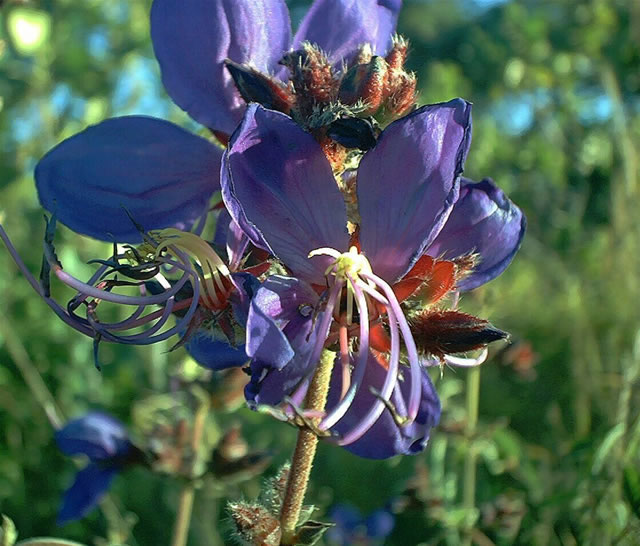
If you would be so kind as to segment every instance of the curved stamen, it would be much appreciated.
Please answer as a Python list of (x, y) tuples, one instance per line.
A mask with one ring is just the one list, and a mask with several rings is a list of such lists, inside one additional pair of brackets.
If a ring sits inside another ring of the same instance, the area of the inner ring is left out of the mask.
[(83, 282), (68, 274), (59, 266), (52, 264), (52, 268), (57, 277), (65, 284), (75, 289), (79, 292), (87, 296), (114, 303), (126, 305), (145, 305), (162, 304), (177, 293), (182, 288), (189, 278), (189, 274), (185, 272), (182, 276), (168, 291), (157, 295), (145, 296), (129, 296), (115, 293), (98, 288)]
[(42, 286), (39, 281), (35, 278), (21, 258), (1, 224), (0, 225), (0, 236), (7, 248), (12, 258), (20, 271), (34, 290), (45, 302), (62, 321), (79, 332), (89, 337), (93, 337), (93, 331), (87, 324), (77, 320), (66, 312), (66, 310), (50, 297), (46, 295)]
[(316, 340), (308, 361), (311, 365), (309, 370), (294, 391), (290, 398), (295, 399), (299, 399), (301, 391), (306, 393), (309, 386), (310, 380), (314, 373), (325, 343), (333, 317), (333, 312), (339, 299), (342, 288), (344, 284), (343, 280), (338, 280), (330, 290), (323, 316), (317, 328)]
[(391, 354), (386, 377), (379, 395), (374, 403), (366, 414), (360, 419), (358, 423), (354, 426), (338, 440), (337, 444), (343, 446), (353, 443), (359, 439), (368, 431), (373, 427), (380, 417), (393, 393), (398, 382), (399, 360), (400, 349), (398, 328), (395, 314), (390, 306), (386, 308), (388, 316), (391, 334)]
[(384, 280), (372, 273), (362, 272), (361, 275), (365, 280), (370, 280), (377, 286), (382, 289), (388, 301), (389, 309), (392, 309), (403, 337), (408, 356), (411, 374), (411, 388), (408, 406), (407, 425), (411, 424), (415, 419), (419, 410), (422, 391), (422, 387), (421, 376), (422, 372), (415, 343), (408, 324), (395, 295), (392, 289)]
[(478, 366), (482, 364), (486, 361), (488, 354), (488, 349), (486, 346), (482, 351), (477, 357), (473, 358), (467, 358), (459, 357), (452, 355), (444, 355), (443, 358), (447, 364), (454, 366), (461, 367), (473, 367)]
[(351, 384), (347, 392), (339, 402), (321, 422), (317, 427), (321, 430), (326, 430), (333, 426), (337, 421), (343, 417), (351, 405), (361, 384), (365, 374), (369, 355), (369, 320), (367, 303), (363, 292), (357, 284), (357, 281), (348, 273), (347, 278), (352, 289), (355, 295), (357, 308), (360, 316), (360, 343), (356, 366), (351, 378)]

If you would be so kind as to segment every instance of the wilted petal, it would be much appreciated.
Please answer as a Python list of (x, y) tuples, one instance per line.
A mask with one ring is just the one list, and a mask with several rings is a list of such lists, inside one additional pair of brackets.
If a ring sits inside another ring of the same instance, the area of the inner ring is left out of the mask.
[(329, 164), (319, 144), (286, 115), (251, 104), (242, 123), (234, 134), (224, 155), (221, 179), (225, 204), (231, 215), (255, 244), (270, 251), (298, 276), (310, 282), (324, 283), (324, 271), (331, 261), (324, 256), (308, 259), (309, 252), (321, 247), (329, 247), (347, 251), (349, 238), (346, 228), (346, 212), (343, 198), (336, 184)]
[(363, 251), (372, 265), (374, 272), (391, 283), (403, 275), (439, 233), (458, 196), (459, 185), (458, 176), (462, 172), (471, 137), (471, 105), (459, 98), (446, 103), (425, 106), (388, 126), (381, 135), (376, 146), (363, 157), (358, 170), (357, 191), (361, 219), (360, 240)]
[(58, 220), (75, 231), (102, 240), (124, 242), (139, 242), (142, 238), (125, 211), (129, 212), (135, 221), (147, 230), (171, 227), (188, 230), (207, 208), (211, 196), (219, 187), (220, 149), (205, 140), (163, 120), (140, 116), (130, 116), (109, 119), (90, 127), (60, 143), (41, 159), (35, 170), (36, 184), (41, 204), (48, 210), (57, 213)]
[(389, 47), (401, 5), (400, 0), (366, 0), (362, 1), (344, 0), (316, 0), (303, 19), (294, 38), (293, 49), (299, 49), (301, 43), (305, 40), (319, 45), (322, 50), (326, 51), (333, 62), (351, 59), (360, 45), (367, 43), (372, 45), (376, 54), (383, 55)]
[(249, 63), (260, 71), (273, 70), (290, 44), (290, 24), (288, 12), (285, 2), (281, 0), (154, 0), (151, 12), (151, 35), (155, 53), (161, 68), (163, 84), (174, 101), (195, 120), (210, 128), (230, 135), (241, 119), (246, 104), (237, 91), (230, 75), (224, 65), (224, 60), (228, 58), (237, 63)]
[(216, 331), (210, 332), (198, 331), (185, 343), (185, 348), (193, 359), (199, 364), (204, 367), (213, 370), (220, 370), (235, 367), (243, 366), (249, 359), (246, 354), (244, 344), (236, 346), (231, 345), (221, 332)]
[(320, 313), (315, 321), (310, 317), (299, 315), (288, 323), (282, 331), (294, 352), (293, 358), (281, 369), (276, 369), (264, 362), (257, 360), (251, 362), (251, 380), (245, 389), (245, 395), (250, 405), (262, 404), (271, 405), (279, 405), (285, 397), (291, 395), (295, 388), (316, 364), (315, 362), (310, 362), (311, 353), (317, 337), (317, 329), (313, 326), (322, 319), (322, 313)]
[(62, 506), (58, 515), (57, 522), (58, 525), (63, 525), (71, 521), (82, 518), (86, 514), (95, 506), (108, 489), (119, 468), (114, 466), (101, 466), (92, 462), (85, 468), (77, 473), (73, 484), (64, 494)]
[[(357, 441), (344, 447), (351, 452), (362, 457), (374, 459), (384, 459), (400, 454), (413, 454), (423, 450), (426, 446), (431, 428), (438, 423), (440, 415), (440, 401), (426, 371), (422, 370), (422, 395), (419, 410), (415, 422), (403, 428), (395, 422), (389, 410), (385, 409), (375, 424)], [(374, 355), (370, 354), (363, 382), (346, 414), (338, 422), (334, 428), (338, 433), (345, 433), (358, 423), (374, 404), (377, 400), (370, 390), (370, 386), (380, 391), (384, 382), (387, 370), (379, 363)], [(327, 407), (330, 408), (338, 402), (338, 396), (342, 389), (342, 371), (338, 361), (335, 362)], [(408, 399), (410, 390), (410, 381), (406, 380), (399, 382), (400, 387), (395, 389), (391, 401), (400, 412), (406, 411), (404, 400)]]
[(295, 352), (286, 335), (291, 329), (287, 333), (282, 329), (291, 321), (301, 321), (310, 320), (318, 297), (309, 285), (297, 279), (279, 276), (270, 276), (257, 290), (251, 302), (247, 324), (247, 351), (250, 356), (261, 362), (262, 365), (272, 368), (280, 369), (289, 363), (294, 356)]
[(445, 225), (427, 251), (430, 256), (441, 256), (445, 259), (452, 259), (472, 252), (479, 253), (479, 261), (472, 273), (457, 284), (457, 288), (464, 291), (473, 289), (495, 278), (506, 269), (519, 248), (526, 229), (526, 219), (522, 212), (490, 179), (486, 178), (476, 183), (468, 179), (462, 179), (460, 195)]
[(60, 450), (67, 455), (85, 454), (93, 461), (100, 461), (127, 454), (131, 446), (127, 432), (123, 424), (111, 416), (98, 412), (91, 412), (81, 417), (70, 421), (64, 427), (55, 433), (55, 440)]

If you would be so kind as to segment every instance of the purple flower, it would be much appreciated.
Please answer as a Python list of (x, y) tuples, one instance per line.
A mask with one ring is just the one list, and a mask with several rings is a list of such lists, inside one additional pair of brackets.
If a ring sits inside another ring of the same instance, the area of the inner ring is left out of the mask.
[(331, 61), (336, 64), (352, 58), (363, 43), (371, 44), (375, 53), (384, 54), (389, 48), (401, 5), (401, 0), (316, 0), (303, 19), (295, 35), (291, 38), (291, 27), (288, 10), (283, 0), (191, 0), (180, 2), (172, 0), (154, 0), (151, 14), (151, 32), (155, 54), (161, 67), (163, 84), (174, 101), (194, 119), (213, 130), (230, 135), (242, 118), (246, 105), (225, 66), (226, 58), (238, 64), (248, 65), (260, 72), (283, 74), (279, 63), (287, 51), (299, 49), (305, 40), (315, 44), (328, 53)]
[(81, 518), (95, 506), (108, 489), (115, 475), (128, 465), (142, 461), (142, 452), (131, 443), (124, 425), (109, 415), (97, 412), (91, 412), (81, 417), (70, 421), (61, 429), (55, 432), (55, 440), (60, 450), (68, 456), (85, 455), (89, 458), (89, 464), (77, 473), (73, 484), (65, 493), (57, 521), (59, 525)]
[[(297, 33), (292, 39), (288, 11), (284, 0), (191, 0), (180, 2), (172, 0), (154, 0), (151, 12), (151, 32), (155, 52), (161, 67), (163, 83), (172, 98), (196, 120), (214, 132), (222, 143), (226, 142), (243, 115), (246, 105), (225, 65), (226, 59), (268, 72), (277, 71), (278, 63), (291, 48), (297, 49), (307, 39), (330, 53), (332, 62), (339, 63), (354, 56), (361, 44), (370, 43), (381, 54), (389, 48), (401, 2), (366, 0), (353, 1), (317, 0), (304, 18)], [(210, 199), (219, 186), (221, 148), (166, 121), (144, 116), (127, 116), (106, 120), (71, 137), (55, 147), (38, 163), (35, 173), (38, 195), (44, 208), (56, 214), (59, 221), (79, 233), (107, 241), (140, 242), (140, 233), (126, 216), (128, 212), (146, 231), (174, 227), (187, 231), (207, 214)]]
[[(253, 243), (279, 258), (296, 279), (270, 279), (258, 290), (250, 308), (247, 324), (247, 352), (252, 358), (252, 380), (246, 392), (251, 403), (275, 405), (291, 398), (293, 405), (301, 403), (323, 348), (338, 345), (339, 349), (326, 413), (318, 427), (329, 439), (364, 457), (383, 458), (399, 453), (413, 453), (425, 447), (430, 428), (438, 421), (441, 406), (420, 360), (416, 343), (399, 302), (424, 284), (433, 294), (432, 302), (443, 296), (427, 284), (430, 279), (446, 280), (447, 290), (472, 288), (490, 280), (506, 268), (520, 244), (526, 223), (522, 214), (489, 179), (477, 184), (460, 177), (471, 138), (470, 103), (457, 99), (446, 103), (426, 106), (389, 125), (381, 134), (376, 145), (361, 158), (356, 179), (336, 178), (320, 144), (285, 115), (251, 105), (224, 155), (221, 179), (224, 201), (231, 215)], [(472, 332), (473, 348), (486, 330), (495, 339), (495, 330), (476, 323), (458, 330)], [(409, 370), (400, 365), (401, 340), (409, 360)], [(360, 338), (356, 354), (349, 351), (349, 338)], [(457, 312), (453, 318), (465, 322), (469, 316)], [(448, 258), (438, 261), (428, 255)]]
[(336, 525), (327, 531), (327, 541), (333, 546), (373, 546), (383, 544), (384, 540), (390, 535), (394, 528), (395, 518), (391, 512), (385, 509), (379, 509), (364, 517), (360, 511), (354, 506), (345, 504), (337, 504), (330, 510), (329, 517)]

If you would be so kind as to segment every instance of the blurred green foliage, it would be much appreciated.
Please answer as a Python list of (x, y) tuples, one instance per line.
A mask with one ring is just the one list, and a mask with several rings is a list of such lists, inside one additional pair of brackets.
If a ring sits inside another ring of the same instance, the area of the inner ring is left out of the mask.
[[(364, 461), (328, 445), (321, 445), (309, 497), (322, 511), (334, 502), (354, 502), (365, 514), (392, 501), (399, 515), (389, 544), (637, 544), (640, 540), (640, 390), (640, 45), (640, 3), (626, 0), (406, 1), (398, 30), (412, 41), (410, 68), (418, 73), (422, 104), (461, 96), (474, 102), (474, 138), (465, 174), (475, 179), (491, 175), (527, 213), (529, 227), (522, 250), (502, 277), (462, 299), (462, 306), (512, 333), (514, 346), (498, 350), (481, 369), (479, 423), (470, 425), (465, 393), (472, 375), (447, 369), (436, 384), (443, 400), (443, 419), (424, 455), (385, 462)], [(149, 0), (8, 0), (0, 13), (0, 211), (6, 228), (32, 271), (38, 272), (44, 226), (32, 179), (34, 163), (53, 145), (91, 123), (116, 114), (141, 113), (162, 117), (194, 130), (201, 130), (164, 95), (149, 38)], [(107, 520), (98, 510), (80, 522), (56, 530), (54, 522), (60, 495), (71, 479), (75, 467), (54, 448), (49, 421), (25, 380), (25, 370), (36, 370), (66, 416), (75, 416), (89, 408), (104, 408), (130, 423), (134, 402), (168, 390), (177, 370), (194, 369), (181, 350), (167, 354), (168, 346), (136, 349), (103, 345), (104, 372), (93, 369), (91, 342), (59, 322), (20, 276), (6, 251), (0, 250), (0, 511), (12, 517), (22, 538), (45, 534), (87, 541), (106, 534), (116, 512), (106, 507)], [(128, 544), (167, 544), (180, 483), (136, 469), (115, 482), (113, 499), (119, 513), (134, 513), (138, 519)], [(223, 490), (205, 486), (197, 495), (191, 544), (220, 544), (228, 524), (220, 496), (255, 498), (261, 481), (257, 479)], [(216, 417), (224, 425), (241, 421), (252, 446), (276, 453), (269, 475), (290, 455), (296, 431), (243, 409)], [(56, 245), (67, 268), (83, 272), (87, 259), (108, 254), (105, 246), (60, 229)], [(290, 2), (295, 17), (307, 2)]]

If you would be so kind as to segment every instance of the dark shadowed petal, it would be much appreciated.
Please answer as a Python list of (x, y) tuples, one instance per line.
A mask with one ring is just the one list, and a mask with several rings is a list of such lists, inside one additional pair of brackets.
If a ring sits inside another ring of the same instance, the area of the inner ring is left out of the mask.
[(390, 282), (394, 282), (406, 272), (438, 234), (457, 199), (459, 187), (458, 176), (462, 171), (471, 136), (471, 105), (459, 98), (446, 103), (426, 106), (391, 124), (383, 132), (374, 148), (365, 154), (360, 164), (357, 177), (357, 194), (361, 219), (360, 240), (363, 251), (371, 263), (375, 273)]
[(286, 115), (251, 104), (241, 125), (234, 134), (224, 155), (221, 179), (225, 204), (231, 215), (253, 242), (280, 258), (296, 275), (310, 282), (324, 283), (324, 272), (330, 260), (323, 256), (308, 259), (309, 252), (321, 247), (332, 247), (342, 252), (347, 250), (349, 238), (346, 228), (346, 211), (342, 196), (336, 184), (329, 164), (319, 144)]
[(240, 121), (246, 104), (240, 97), (224, 64), (224, 60), (228, 58), (237, 63), (249, 63), (260, 71), (273, 70), (290, 44), (290, 20), (284, 0), (154, 0), (151, 12), (151, 35), (155, 53), (161, 68), (163, 84), (174, 101), (195, 120), (210, 128), (230, 135)]
[(188, 230), (205, 211), (212, 193), (219, 188), (219, 168), (222, 151), (206, 140), (190, 133), (171, 123), (150, 117), (130, 116), (106, 120), (79, 133), (62, 142), (46, 154), (36, 166), (35, 177), (40, 201), (47, 210), (57, 213), (58, 220), (77, 232), (102, 240), (124, 242), (140, 242), (141, 237), (124, 210), (129, 211), (135, 221), (146, 230), (174, 227)]
[(463, 178), (458, 200), (444, 227), (426, 252), (432, 257), (441, 256), (448, 260), (472, 252), (479, 253), (479, 262), (471, 274), (459, 282), (457, 287), (464, 291), (473, 289), (495, 278), (506, 269), (519, 248), (526, 229), (526, 219), (522, 212), (489, 178), (477, 183)]
[(224, 335), (216, 330), (211, 332), (200, 331), (195, 333), (191, 339), (185, 344), (185, 348), (196, 362), (206, 368), (213, 370), (220, 370), (235, 367), (243, 366), (249, 359), (246, 354), (244, 344), (236, 346), (232, 346), (228, 341)]
[(122, 456), (127, 454), (131, 446), (126, 429), (123, 424), (111, 416), (98, 412), (91, 412), (79, 418), (70, 421), (61, 429), (55, 432), (55, 440), (60, 450), (67, 455), (85, 454), (93, 461), (106, 460), (116, 456)]
[(226, 248), (229, 268), (232, 271), (237, 271), (239, 267), (249, 242), (248, 238), (235, 221), (231, 217), (224, 208), (219, 215), (216, 222), (216, 229), (214, 239), (214, 244), (221, 248)]
[[(400, 454), (412, 454), (423, 450), (426, 446), (431, 428), (438, 423), (440, 415), (440, 402), (426, 370), (422, 370), (422, 395), (418, 414), (414, 423), (406, 427), (398, 427), (389, 410), (385, 409), (374, 426), (355, 442), (344, 447), (356, 455), (373, 459), (384, 459)], [(359, 389), (351, 406), (345, 415), (333, 428), (340, 433), (344, 433), (357, 424), (375, 403), (376, 397), (370, 392), (370, 387), (381, 390), (387, 371), (371, 353), (361, 388)], [(334, 368), (327, 406), (329, 409), (337, 403), (342, 387), (342, 370), (337, 360)], [(409, 397), (410, 381), (400, 381), (400, 389), (396, 388), (391, 400), (399, 411), (406, 411), (404, 401)]]
[(58, 515), (57, 522), (58, 525), (63, 525), (71, 521), (82, 518), (86, 514), (98, 503), (101, 497), (105, 494), (109, 487), (113, 478), (118, 471), (118, 467), (110, 466), (102, 466), (93, 463), (77, 473), (73, 484), (64, 494), (62, 506)]
[(295, 278), (276, 276), (270, 276), (260, 287), (256, 292), (251, 302), (247, 324), (247, 353), (253, 358), (261, 362), (261, 365), (277, 369), (281, 369), (291, 361), (295, 354), (295, 349), (287, 338), (287, 331), (282, 330), (290, 321), (304, 321), (311, 320), (314, 306), (317, 301), (318, 297), (309, 285)]
[(400, 0), (316, 0), (303, 19), (293, 41), (293, 49), (298, 49), (304, 40), (317, 44), (327, 53), (333, 62), (338, 62), (343, 59), (350, 60), (360, 45), (367, 43), (372, 45), (376, 54), (384, 55), (389, 47), (401, 4)]

